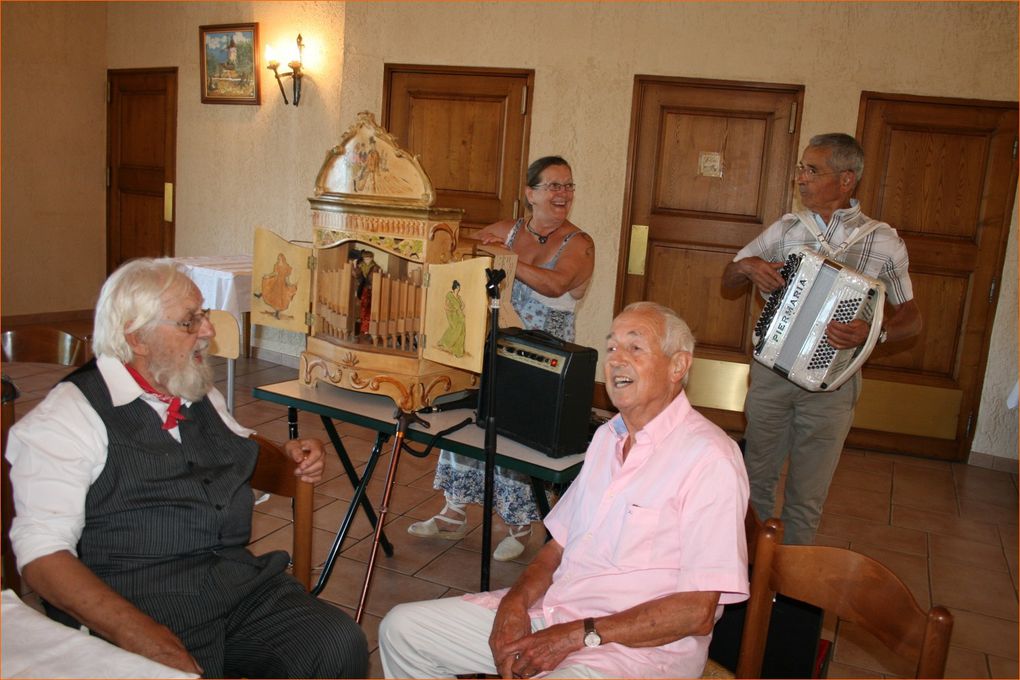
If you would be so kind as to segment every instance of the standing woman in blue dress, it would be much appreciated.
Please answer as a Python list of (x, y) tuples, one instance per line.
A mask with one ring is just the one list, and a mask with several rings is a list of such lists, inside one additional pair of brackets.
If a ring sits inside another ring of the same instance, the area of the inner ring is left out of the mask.
[[(570, 165), (561, 156), (546, 156), (529, 165), (525, 192), (530, 214), (516, 220), (504, 220), (485, 227), (477, 236), (483, 244), (504, 246), (518, 256), (511, 302), (526, 328), (542, 330), (571, 343), (575, 336), (575, 308), (587, 290), (594, 268), (595, 245), (591, 237), (567, 219), (576, 193)], [(407, 528), (410, 534), (458, 540), (466, 534), (466, 503), (483, 503), (484, 467), (481, 462), (443, 450), (437, 466), (434, 487), (444, 491), (446, 504), (440, 513), (427, 520), (414, 523)], [(523, 554), (532, 522), (541, 519), (529, 480), (525, 475), (497, 466), (495, 475), (494, 509), (508, 526), (509, 532), (492, 553), (495, 560), (507, 562)], [(498, 404), (499, 409), (512, 409), (514, 404)]]

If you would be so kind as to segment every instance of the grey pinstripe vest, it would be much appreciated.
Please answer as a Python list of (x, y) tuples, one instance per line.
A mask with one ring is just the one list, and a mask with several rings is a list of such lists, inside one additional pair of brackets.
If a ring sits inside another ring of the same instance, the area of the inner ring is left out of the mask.
[(212, 563), (223, 557), (248, 565), (258, 573), (268, 566), (266, 559), (253, 557), (244, 547), (249, 540), (252, 511), (252, 494), (248, 482), (257, 458), (258, 444), (231, 433), (207, 398), (186, 409), (187, 420), (180, 422), (181, 444), (162, 429), (157, 413), (140, 399), (119, 407), (113, 407), (108, 389), (93, 361), (66, 378), (80, 389), (106, 425), (109, 442), (106, 466), (88, 491), (85, 504), (85, 525), (78, 547), (80, 560), (125, 596), (201, 590)]

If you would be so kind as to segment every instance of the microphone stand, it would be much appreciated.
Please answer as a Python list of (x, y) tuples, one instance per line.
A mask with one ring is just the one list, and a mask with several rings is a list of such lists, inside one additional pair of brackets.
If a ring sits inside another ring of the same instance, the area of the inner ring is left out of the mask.
[[(497, 348), (496, 335), (498, 328), (499, 284), (505, 277), (505, 271), (486, 269), (486, 291), (489, 298), (493, 331), (490, 335), (487, 348), (490, 370), (487, 386), (488, 411), (486, 423), (485, 444), (486, 459), (485, 464), (484, 507), (491, 509), (493, 502), (493, 483), (496, 448), (496, 435), (494, 411), (494, 372)], [(411, 425), (417, 423), (427, 429), (430, 425), (416, 413), (398, 410), (391, 457), (384, 488), (382, 503), (379, 509), (376, 526), (361, 594), (354, 618), (360, 625), (365, 609), (386, 516), (388, 512), (391, 492), (396, 478), (397, 467), (407, 431)], [(491, 545), (491, 512), (483, 514), (483, 549), (481, 581), (481, 591), (489, 590), (489, 561)], [(423, 412), (441, 410), (441, 406), (423, 410)]]
[(483, 513), (482, 556), (480, 590), (484, 592), (489, 590), (492, 535), (492, 512), (494, 496), (494, 474), (497, 437), (495, 411), (495, 380), (497, 353), (497, 339), (500, 302), (499, 287), (506, 275), (504, 269), (495, 270), (486, 268), (487, 279), (486, 290), (489, 301), (490, 316), (491, 320), (487, 346), (487, 354), (489, 370), (485, 387), (485, 402), (488, 406), (486, 415), (484, 447), (485, 453), (483, 509), (487, 510)]

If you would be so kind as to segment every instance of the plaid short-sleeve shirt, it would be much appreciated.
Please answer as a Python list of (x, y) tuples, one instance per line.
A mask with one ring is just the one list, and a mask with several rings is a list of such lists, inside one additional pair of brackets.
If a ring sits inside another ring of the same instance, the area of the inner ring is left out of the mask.
[[(855, 242), (835, 259), (857, 271), (881, 280), (885, 284), (888, 301), (894, 305), (900, 305), (914, 298), (908, 270), (909, 260), (905, 244), (892, 227), (885, 223), (879, 223), (878, 227), (865, 237)], [(788, 213), (775, 222), (736, 254), (734, 261), (754, 256), (773, 262), (784, 261), (790, 254), (805, 248), (821, 253), (818, 239), (802, 222), (796, 213)], [(827, 225), (816, 213), (812, 214), (822, 233), (830, 243), (838, 245), (875, 221), (863, 214), (857, 200), (852, 200), (851, 207), (835, 211)]]

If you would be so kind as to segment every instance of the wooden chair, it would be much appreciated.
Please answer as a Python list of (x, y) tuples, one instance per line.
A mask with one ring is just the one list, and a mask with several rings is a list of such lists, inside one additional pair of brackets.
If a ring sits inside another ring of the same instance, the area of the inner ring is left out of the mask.
[(781, 520), (768, 519), (758, 536), (747, 613), (736, 674), (739, 678), (758, 678), (761, 668), (773, 598), (778, 592), (830, 611), (843, 620), (856, 623), (874, 635), (895, 654), (912, 660), (917, 678), (943, 678), (953, 622), (953, 616), (944, 607), (936, 606), (926, 612), (921, 609), (905, 584), (889, 569), (874, 559), (848, 549), (820, 546), (781, 546), (783, 530)]
[(240, 330), (236, 318), (228, 312), (223, 310), (209, 310), (209, 319), (215, 330), (216, 334), (210, 345), (209, 354), (227, 359), (227, 378), (226, 401), (228, 411), (233, 416), (234, 406), (235, 363), (240, 354), (241, 343)]
[(86, 340), (62, 330), (49, 327), (32, 326), (12, 329), (2, 332), (2, 350), (4, 362), (23, 362), (56, 364), (68, 366), (81, 366), (92, 356)]
[(2, 556), (2, 588), (10, 588), (20, 595), (21, 579), (17, 570), (9, 536), (9, 532), (14, 515), (14, 507), (10, 477), (10, 465), (4, 456), (9, 428), (13, 423), (15, 416), (15, 400), (18, 395), (16, 386), (4, 375), (2, 381), (2, 395), (0, 411), (0, 465), (2, 472), (0, 479), (0, 506), (2, 506)]
[[(67, 366), (82, 366), (91, 356), (88, 343), (85, 339), (51, 327), (31, 326), (4, 331), (0, 337), (4, 362), (22, 362), (55, 364)], [(16, 563), (9, 539), (9, 532), (14, 516), (14, 508), (11, 490), (9, 462), (4, 457), (0, 466), (0, 519), (2, 523), (2, 573), (3, 585), (20, 593), (21, 580), (16, 568)], [(13, 383), (5, 378), (3, 387), (2, 440), (1, 456), (6, 447), (7, 432), (15, 419), (15, 402), (17, 390)]]
[[(735, 662), (737, 654), (736, 639), (737, 633), (733, 633), (733, 645), (726, 645), (722, 651), (727, 655), (726, 666), (709, 657), (703, 670), (701, 678), (725, 679), (735, 677), (732, 667)], [(762, 524), (753, 506), (749, 503), (744, 522), (748, 555), (749, 559), (753, 560), (757, 537)], [(716, 640), (713, 636), (713, 644), (716, 644)]]
[(293, 499), (293, 544), (291, 552), (294, 577), (309, 591), (311, 587), (311, 556), (312, 540), (313, 484), (299, 480), (293, 473), (296, 464), (277, 444), (257, 435), (251, 436), (259, 445), (259, 456), (255, 471), (251, 479), (251, 486), (256, 489)]
[(745, 516), (745, 531), (747, 550), (749, 561), (749, 565), (753, 565), (756, 553), (757, 539), (763, 527), (763, 523), (750, 501)]

